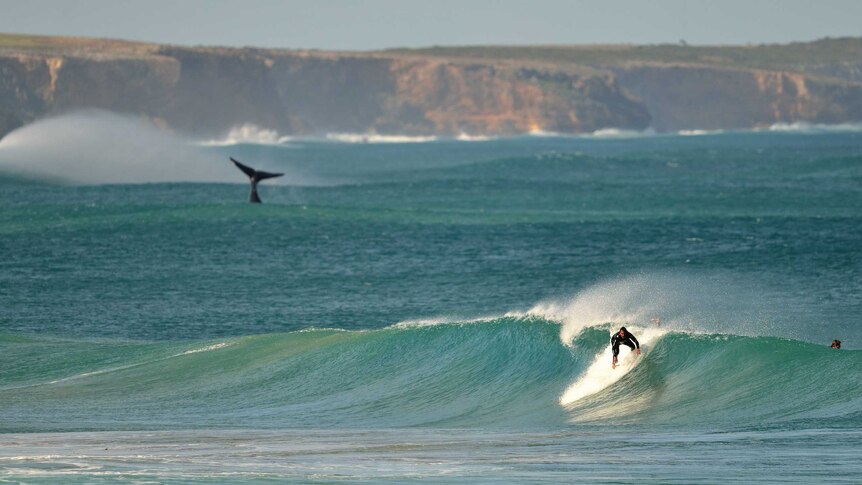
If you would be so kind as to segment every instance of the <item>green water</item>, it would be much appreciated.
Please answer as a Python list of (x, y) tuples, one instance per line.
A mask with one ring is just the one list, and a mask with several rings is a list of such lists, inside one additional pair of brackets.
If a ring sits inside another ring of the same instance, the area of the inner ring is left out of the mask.
[[(120, 156), (110, 170), (137, 174), (126, 183), (70, 185), (0, 171), (0, 480), (52, 483), (146, 480), (195, 483), (261, 481), (403, 480), (549, 482), (576, 479), (594, 481), (854, 481), (862, 470), (857, 463), (862, 447), (862, 326), (862, 142), (859, 133), (728, 133), (708, 136), (645, 136), (625, 139), (543, 138), (391, 144), (349, 144), (296, 140), (284, 145), (186, 146), (218, 168), (230, 157), (287, 174), (280, 182), (261, 184), (262, 205), (246, 204), (248, 188), (237, 171), (237, 183), (199, 182), (189, 173), (176, 183), (148, 183), (147, 167)], [(610, 329), (627, 324), (644, 343), (645, 354), (619, 380), (604, 382)], [(0, 168), (22, 153), (0, 144)], [(598, 388), (571, 403), (562, 397), (589, 384)], [(72, 146), (68, 158), (83, 157), (88, 147)], [(37, 143), (26, 163), (42, 161)], [(845, 343), (839, 352), (827, 347), (836, 337)]]

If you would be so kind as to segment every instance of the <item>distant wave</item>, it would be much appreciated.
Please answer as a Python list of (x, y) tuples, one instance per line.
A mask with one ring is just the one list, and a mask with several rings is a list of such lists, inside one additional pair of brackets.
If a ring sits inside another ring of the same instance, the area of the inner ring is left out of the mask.
[(557, 132), (547, 131), (537, 128), (532, 130), (531, 130), (524, 135), (535, 137), (562, 137), (567, 136)]
[(688, 129), (686, 130), (679, 130), (676, 134), (683, 136), (700, 136), (721, 134), (725, 131), (718, 129), (714, 130), (692, 129)]
[[(703, 136), (723, 134), (728, 130), (716, 129), (684, 129), (673, 132), (658, 132), (651, 128), (636, 130), (608, 127), (585, 133), (564, 133), (534, 129), (526, 133), (503, 136), (480, 134), (460, 133), (454, 136), (363, 133), (328, 133), (322, 136), (305, 135), (297, 136), (285, 136), (272, 129), (260, 127), (250, 122), (234, 127), (222, 138), (204, 140), (197, 144), (207, 146), (227, 146), (243, 144), (290, 146), (290, 142), (302, 141), (313, 142), (326, 142), (356, 144), (393, 144), (424, 143), (444, 141), (480, 142), (511, 138), (530, 137), (543, 138), (610, 139), (629, 139), (656, 136)], [(732, 130), (738, 132), (764, 131), (777, 132), (812, 133), (847, 132), (862, 131), (862, 123), (828, 124), (815, 124), (804, 122), (777, 123), (766, 129)]]
[(261, 127), (248, 123), (233, 128), (222, 138), (205, 140), (197, 143), (204, 146), (229, 146), (243, 144), (272, 145), (289, 146), (290, 142), (304, 141), (309, 142), (323, 142), (365, 144), (385, 144), (422, 143), (438, 141), (453, 141), (476, 142), (497, 140), (497, 136), (462, 133), (452, 136), (388, 134), (364, 133), (329, 133), (323, 136), (282, 136), (275, 130)]
[(525, 134), (532, 137), (547, 138), (637, 138), (645, 136), (656, 135), (655, 131), (651, 129), (643, 130), (632, 130), (609, 127), (599, 129), (592, 132), (584, 133), (578, 133), (570, 134), (540, 130), (533, 130)]
[(488, 135), (473, 135), (461, 132), (455, 138), (455, 140), (462, 141), (489, 141), (497, 139), (497, 137)]
[(778, 132), (811, 133), (846, 132), (862, 132), (862, 122), (855, 123), (825, 124), (804, 122), (782, 123), (771, 124), (767, 131)]
[(630, 138), (641, 137), (647, 135), (654, 134), (653, 130), (638, 131), (640, 130), (631, 130), (615, 128), (604, 128), (597, 130), (586, 136), (590, 136), (598, 138)]
[(260, 127), (251, 123), (247, 123), (242, 125), (231, 128), (225, 137), (218, 139), (213, 139), (200, 142), (201, 145), (210, 146), (227, 146), (241, 144), (283, 145), (290, 141), (292, 137), (282, 136), (275, 130)]
[(368, 144), (379, 143), (420, 143), (436, 141), (440, 138), (431, 135), (425, 136), (395, 135), (385, 135), (369, 133), (330, 133), (326, 135), (326, 139), (330, 141), (345, 143), (364, 143)]

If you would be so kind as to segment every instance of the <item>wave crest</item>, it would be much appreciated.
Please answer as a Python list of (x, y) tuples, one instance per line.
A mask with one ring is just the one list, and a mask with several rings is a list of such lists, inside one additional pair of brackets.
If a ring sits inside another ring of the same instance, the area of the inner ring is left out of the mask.
[(437, 136), (385, 135), (370, 133), (327, 133), (326, 139), (332, 141), (345, 143), (366, 144), (389, 143), (397, 144), (398, 143), (421, 143), (430, 142), (438, 140)]
[(17, 422), (0, 427), (7, 432), (100, 428), (107, 424), (153, 428), (184, 426), (342, 427), (463, 426), (560, 426), (566, 423), (615, 424), (622, 422), (760, 424), (807, 419), (858, 419), (862, 412), (861, 386), (845, 377), (862, 371), (860, 351), (837, 351), (821, 346), (785, 339), (712, 334), (706, 335), (633, 327), (645, 352), (623, 368), (611, 369), (608, 342), (612, 325), (585, 328), (567, 348), (557, 341), (557, 324), (534, 319), (501, 318), (480, 324), (395, 327), (364, 331), (313, 330), (186, 344), (146, 344), (66, 343), (49, 353), (33, 354), (51, 342), (0, 342), (8, 359), (33, 363), (0, 379), (0, 404)]
[(221, 139), (214, 139), (201, 142), (202, 145), (211, 146), (229, 146), (241, 144), (278, 145), (283, 145), (291, 141), (291, 137), (280, 135), (276, 130), (265, 128), (249, 123), (244, 124), (231, 128), (227, 134)]
[(782, 122), (771, 125), (767, 131), (778, 132), (805, 133), (814, 134), (836, 132), (858, 132), (862, 131), (862, 123), (848, 123), (828, 124), (804, 122), (794, 122), (790, 123)]

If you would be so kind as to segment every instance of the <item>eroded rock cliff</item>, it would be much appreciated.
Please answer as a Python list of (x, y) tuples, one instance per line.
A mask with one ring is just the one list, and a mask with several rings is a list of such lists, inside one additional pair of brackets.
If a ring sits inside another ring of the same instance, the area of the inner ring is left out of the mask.
[(0, 54), (0, 116), (5, 129), (50, 113), (91, 107), (145, 115), (179, 131), (198, 134), (221, 133), (238, 124), (251, 123), (285, 133), (316, 134), (331, 132), (366, 132), (418, 134), (512, 134), (540, 130), (570, 133), (591, 131), (605, 127), (644, 129), (651, 121), (645, 107), (620, 89), (611, 73), (586, 70), (582, 72), (504, 63), (479, 63), (393, 56), (231, 49), (155, 47), (144, 54), (99, 56), (92, 53), (18, 52)]
[(644, 103), (652, 116), (652, 126), (657, 130), (756, 128), (783, 122), (842, 123), (862, 120), (862, 85), (791, 72), (684, 65), (637, 65), (613, 69), (622, 85)]
[(674, 130), (683, 129), (749, 128), (794, 121), (837, 123), (862, 120), (862, 84), (856, 81), (854, 63), (845, 61), (857, 44), (841, 43), (842, 55), (829, 62), (793, 68), (785, 48), (763, 67), (735, 52), (707, 51), (694, 56), (687, 48), (640, 50), (634, 47), (608, 48), (490, 48), (352, 53), (258, 49), (191, 48), (101, 40), (0, 36), (0, 135), (42, 116), (82, 108), (97, 108), (145, 116), (165, 127), (192, 134), (216, 136), (239, 124), (250, 123), (286, 134), (321, 134), (333, 132), (457, 135), (463, 133), (475, 135), (519, 134), (534, 131), (585, 133), (605, 128)]

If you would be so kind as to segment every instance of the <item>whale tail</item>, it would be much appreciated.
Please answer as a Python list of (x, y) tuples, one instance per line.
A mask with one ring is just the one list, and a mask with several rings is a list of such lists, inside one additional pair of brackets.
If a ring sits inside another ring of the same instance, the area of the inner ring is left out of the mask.
[(229, 159), (243, 172), (248, 176), (251, 184), (251, 190), (249, 200), (252, 203), (260, 203), (262, 202), (257, 193), (257, 183), (262, 180), (279, 177), (285, 175), (282, 173), (273, 173), (255, 170), (253, 168), (243, 164), (232, 157)]

